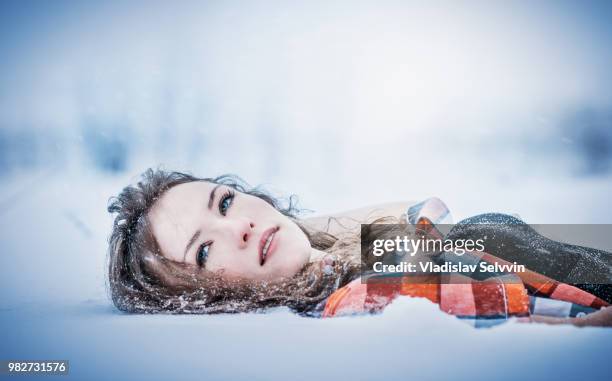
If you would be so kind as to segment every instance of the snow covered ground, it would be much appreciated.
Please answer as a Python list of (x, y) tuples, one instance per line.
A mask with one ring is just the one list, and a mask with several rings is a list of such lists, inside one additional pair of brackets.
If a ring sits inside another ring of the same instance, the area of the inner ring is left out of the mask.
[[(104, 272), (106, 243), (111, 221), (105, 210), (107, 199), (128, 182), (129, 176), (107, 176), (88, 171), (47, 171), (4, 178), (0, 195), (0, 286), (3, 290), (0, 317), (2, 332), (1, 359), (66, 359), (70, 361), (70, 380), (143, 379), (157, 380), (180, 379), (306, 380), (317, 379), (389, 379), (542, 380), (603, 378), (607, 375), (612, 344), (612, 329), (518, 324), (512, 322), (490, 329), (475, 330), (424, 300), (399, 299), (381, 315), (323, 320), (300, 318), (281, 308), (265, 314), (206, 316), (126, 315), (116, 311), (106, 296)], [(543, 222), (554, 222), (549, 215), (558, 213), (555, 208), (537, 205), (562, 205), (565, 216), (577, 216), (573, 222), (612, 222), (612, 218), (590, 204), (609, 210), (610, 181), (573, 179), (561, 192), (551, 192), (559, 184), (546, 179), (534, 184), (520, 183), (522, 191), (502, 186), (490, 188), (492, 196), (476, 203), (468, 193), (431, 194), (449, 198), (457, 220), (478, 209), (485, 209), (499, 197), (508, 197), (503, 207)], [(586, 206), (576, 201), (587, 194), (593, 199)], [(369, 191), (364, 189), (351, 196), (365, 199)], [(305, 204), (317, 203), (303, 197)], [(524, 203), (528, 195), (534, 202)]]
[[(104, 273), (111, 218), (106, 212), (107, 200), (148, 166), (164, 163), (168, 169), (188, 170), (205, 177), (231, 172), (281, 194), (297, 193), (303, 207), (323, 214), (384, 202), (440, 197), (449, 205), (455, 221), (484, 212), (518, 213), (529, 224), (612, 224), (612, 92), (610, 70), (612, 63), (611, 2), (346, 1), (181, 1), (130, 1), (80, 2), (61, 0), (50, 2), (0, 2), (0, 290), (0, 359), (70, 359), (70, 380), (160, 379), (335, 380), (388, 379), (542, 380), (608, 378), (612, 329), (512, 324), (477, 331), (422, 300), (402, 299), (377, 316), (320, 320), (301, 318), (281, 309), (265, 314), (221, 316), (132, 316), (118, 313), (107, 298)], [(611, 237), (587, 237), (579, 243), (612, 250)]]

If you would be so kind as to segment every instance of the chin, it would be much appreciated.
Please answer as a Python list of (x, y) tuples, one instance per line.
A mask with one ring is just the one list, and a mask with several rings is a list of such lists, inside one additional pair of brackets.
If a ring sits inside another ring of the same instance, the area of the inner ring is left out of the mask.
[[(308, 263), (308, 259), (303, 261), (299, 261), (283, 264), (281, 268), (277, 271), (278, 277), (284, 277), (289, 278), (294, 276), (303, 269), (304, 266)], [(300, 255), (300, 260), (302, 257)]]

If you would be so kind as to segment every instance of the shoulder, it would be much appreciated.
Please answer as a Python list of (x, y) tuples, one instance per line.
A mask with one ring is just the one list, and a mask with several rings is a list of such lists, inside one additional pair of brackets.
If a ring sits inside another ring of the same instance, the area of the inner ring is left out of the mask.
[(410, 206), (416, 204), (416, 201), (400, 201), (398, 202), (393, 202), (373, 205), (345, 211), (310, 217), (302, 220), (301, 222), (308, 227), (318, 230), (327, 232), (331, 234), (335, 234), (347, 231), (358, 231), (361, 223), (368, 223), (383, 217), (392, 217), (398, 219), (407, 211)]

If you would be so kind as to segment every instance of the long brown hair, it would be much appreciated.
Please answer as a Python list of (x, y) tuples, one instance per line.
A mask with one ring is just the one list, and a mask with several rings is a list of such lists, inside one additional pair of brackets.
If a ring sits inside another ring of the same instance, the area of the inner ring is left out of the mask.
[[(147, 169), (136, 184), (125, 187), (117, 197), (110, 198), (108, 209), (109, 213), (116, 213), (109, 242), (108, 259), (108, 286), (113, 303), (120, 311), (140, 313), (210, 313), (255, 311), (277, 306), (285, 306), (305, 316), (316, 315), (329, 295), (360, 275), (359, 249), (360, 245), (360, 234), (348, 233), (337, 237), (324, 231), (311, 231), (299, 221), (295, 195), (288, 198), (286, 207), (281, 200), (258, 188), (252, 188), (237, 175), (224, 175), (213, 178), (201, 178), (181, 172)], [(193, 265), (171, 261), (162, 255), (150, 228), (147, 213), (159, 197), (174, 186), (192, 181), (206, 181), (231, 187), (238, 191), (261, 198), (297, 224), (307, 236), (313, 248), (325, 251), (329, 254), (320, 261), (308, 263), (294, 278), (271, 282), (229, 282), (208, 271), (196, 272)]]

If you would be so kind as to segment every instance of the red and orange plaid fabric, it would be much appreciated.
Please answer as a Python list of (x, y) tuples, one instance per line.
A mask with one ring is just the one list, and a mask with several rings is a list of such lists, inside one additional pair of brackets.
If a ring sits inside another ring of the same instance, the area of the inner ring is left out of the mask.
[(513, 317), (527, 317), (531, 315), (540, 315), (561, 317), (578, 316), (589, 313), (609, 304), (587, 292), (570, 285), (551, 280), (538, 274), (531, 274), (531, 281), (539, 281), (528, 287), (516, 274), (507, 274), (482, 281), (474, 280), (464, 276), (452, 274), (453, 277), (462, 277), (450, 283), (442, 279), (442, 275), (425, 275), (418, 279), (413, 276), (408, 280), (401, 277), (380, 277), (376, 279), (370, 278), (368, 283), (362, 283), (361, 279), (357, 279), (333, 293), (327, 300), (322, 317), (331, 317), (380, 312), (399, 296), (423, 297), (437, 304), (442, 311), (464, 319), (472, 320), (476, 326), (486, 326), (496, 324)]
[[(327, 300), (322, 314), (323, 318), (349, 315), (380, 312), (395, 299), (400, 296), (423, 297), (438, 305), (442, 311), (472, 322), (477, 327), (494, 325), (513, 317), (521, 318), (536, 315), (563, 317), (576, 316), (593, 312), (609, 303), (585, 291), (571, 285), (560, 282), (533, 271), (528, 270), (521, 273), (501, 273), (484, 280), (477, 280), (461, 274), (439, 274), (392, 276), (385, 274), (372, 276), (365, 281), (357, 279), (333, 293)], [(413, 225), (434, 227), (443, 220), (448, 220), (450, 215), (445, 205), (438, 199), (429, 199), (410, 208), (405, 219)], [(471, 256), (472, 261), (503, 264), (510, 263), (493, 255), (483, 252), (469, 252), (464, 255), (464, 259)], [(455, 277), (450, 279), (443, 277)]]

